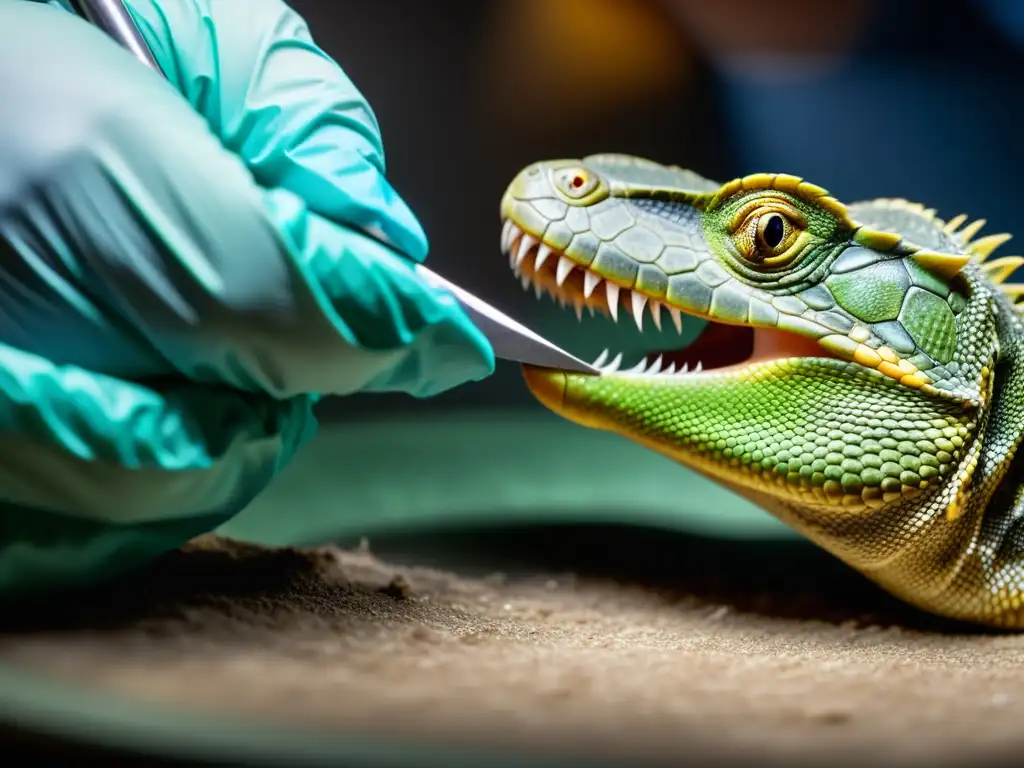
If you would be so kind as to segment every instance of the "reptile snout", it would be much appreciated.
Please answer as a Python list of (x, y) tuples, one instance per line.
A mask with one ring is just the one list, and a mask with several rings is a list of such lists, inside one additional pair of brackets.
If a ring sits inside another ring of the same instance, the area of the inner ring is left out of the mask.
[(567, 386), (567, 379), (565, 373), (555, 370), (525, 365), (521, 368), (528, 387), (534, 396), (546, 407), (556, 414), (565, 416), (565, 398)]
[(505, 201), (510, 199), (526, 201), (553, 196), (553, 190), (550, 175), (545, 171), (551, 166), (547, 163), (536, 163), (525, 168), (516, 175), (506, 190), (502, 208), (504, 213), (506, 209)]

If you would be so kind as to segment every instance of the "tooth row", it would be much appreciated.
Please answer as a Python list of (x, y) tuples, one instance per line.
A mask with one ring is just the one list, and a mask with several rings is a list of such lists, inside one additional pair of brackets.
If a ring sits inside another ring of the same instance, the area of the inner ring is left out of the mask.
[(620, 370), (623, 357), (622, 353), (617, 354), (613, 360), (608, 360), (610, 353), (606, 348), (591, 365), (602, 373), (615, 373), (631, 375), (652, 376), (658, 375), (663, 376), (674, 376), (700, 374), (703, 370), (702, 362), (698, 362), (691, 371), (687, 362), (677, 371), (673, 362), (663, 369), (663, 362), (661, 354), (648, 365), (646, 361), (646, 355), (638, 364), (632, 368)]
[[(660, 331), (662, 327), (662, 310), (666, 308), (678, 333), (682, 334), (682, 316), (680, 310), (669, 306), (606, 280), (592, 271), (576, 264), (565, 255), (559, 255), (555, 271), (555, 282), (560, 288), (575, 269), (583, 270), (583, 298), (575, 298), (575, 309), (578, 319), (582, 318), (585, 299), (589, 299), (600, 285), (604, 283), (609, 314), (618, 323), (621, 293), (624, 289), (636, 327), (642, 332), (645, 307), (649, 311), (654, 325)], [(524, 290), (528, 289), (531, 283), (529, 275), (521, 274), (522, 268), (528, 256), (535, 251), (533, 270), (535, 274), (553, 253), (552, 249), (518, 227), (510, 220), (505, 221), (501, 238), (501, 249), (508, 254), (510, 265), (521, 281)], [(543, 294), (545, 289), (534, 283), (534, 290), (539, 299)], [(559, 300), (563, 307), (567, 306), (565, 298), (552, 296)], [(594, 307), (587, 305), (593, 316)]]

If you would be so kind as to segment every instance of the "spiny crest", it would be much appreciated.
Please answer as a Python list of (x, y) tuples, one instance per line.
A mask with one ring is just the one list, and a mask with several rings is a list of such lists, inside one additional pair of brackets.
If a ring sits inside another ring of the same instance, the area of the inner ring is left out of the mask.
[(932, 221), (936, 220), (937, 209), (926, 207), (922, 204), (901, 198), (878, 198), (871, 201), (874, 204), (898, 210), (902, 210), (919, 215), (927, 220)]
[(956, 238), (973, 258), (976, 262), (980, 263), (988, 279), (999, 286), (1002, 291), (1016, 303), (1024, 296), (1024, 283), (1007, 282), (1013, 273), (1024, 264), (1024, 257), (1014, 255), (988, 260), (998, 248), (1010, 240), (1013, 236), (1008, 233), (996, 233), (974, 239), (987, 221), (979, 219), (960, 229), (967, 219), (966, 215), (962, 214), (945, 223), (943, 230), (947, 234)]
[(901, 198), (883, 198), (871, 202), (876, 204), (917, 215), (941, 228), (942, 232), (964, 248), (965, 254), (950, 254), (911, 247), (912, 257), (929, 270), (949, 279), (972, 260), (982, 265), (982, 269), (989, 280), (1000, 286), (1001, 290), (1016, 302), (1024, 296), (1024, 284), (1006, 282), (1016, 269), (1024, 264), (1024, 258), (1017, 256), (1008, 256), (988, 261), (996, 250), (1011, 239), (1011, 235), (1007, 233), (992, 234), (974, 239), (987, 222), (982, 218), (966, 224), (968, 220), (967, 214), (960, 214), (945, 222), (936, 215), (936, 209)]
[[(986, 223), (986, 219), (979, 219), (963, 227), (968, 218), (966, 214), (961, 214), (947, 221), (939, 219), (934, 208), (927, 208), (923, 205), (900, 198), (882, 198), (872, 202), (893, 208), (914, 213), (934, 223), (941, 228), (943, 232), (961, 245), (977, 262), (982, 263), (998, 248), (1013, 237), (1007, 233), (992, 234), (974, 240), (974, 237)], [(1005, 263), (1010, 259), (1016, 259), (1020, 257), (1007, 257), (985, 265), (986, 274), (996, 275), (995, 282), (1003, 282), (1009, 274), (1004, 272)], [(998, 263), (1000, 268), (993, 268)]]
[[(945, 280), (951, 280), (970, 260), (970, 255), (946, 252), (920, 246), (906, 239), (894, 232), (877, 229), (855, 222), (854, 241), (864, 246), (878, 251), (899, 253), (910, 257), (922, 267)], [(912, 214), (931, 224), (941, 226), (945, 223), (936, 216), (937, 210), (902, 198), (880, 198), (871, 201), (872, 205)]]

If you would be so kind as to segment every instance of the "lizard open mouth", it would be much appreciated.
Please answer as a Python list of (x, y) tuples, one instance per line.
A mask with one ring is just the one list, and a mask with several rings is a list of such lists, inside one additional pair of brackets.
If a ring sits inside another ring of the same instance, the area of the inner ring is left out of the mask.
[(708, 321), (707, 326), (696, 341), (687, 346), (648, 353), (630, 367), (624, 368), (623, 354), (611, 354), (607, 349), (592, 364), (605, 373), (632, 374), (648, 376), (693, 376), (712, 372), (719, 374), (741, 369), (762, 361), (799, 357), (837, 358), (813, 339), (794, 333), (768, 328), (722, 323), (709, 316), (690, 313), (615, 282), (582, 265), (523, 230), (509, 219), (505, 219), (500, 246), (508, 256), (510, 266), (526, 288), (533, 287), (538, 299), (547, 293), (567, 307), (571, 306), (580, 319), (585, 310), (604, 314), (616, 322), (625, 314), (631, 317), (641, 332), (648, 321), (660, 330), (667, 321), (682, 333), (682, 314), (690, 314)]

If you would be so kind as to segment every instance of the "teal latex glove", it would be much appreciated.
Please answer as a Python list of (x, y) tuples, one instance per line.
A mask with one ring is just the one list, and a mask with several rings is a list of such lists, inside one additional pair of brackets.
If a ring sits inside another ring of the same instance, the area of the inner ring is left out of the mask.
[(492, 373), (493, 351), (450, 296), (422, 283), (411, 267), (426, 256), (426, 238), (414, 216), (386, 181), (380, 133), (370, 107), (337, 65), (315, 46), (303, 21), (279, 0), (129, 0), (128, 4), (170, 82), (145, 68), (100, 32), (52, 2), (0, 1), (0, 271), (0, 499), (0, 592), (74, 583), (120, 571), (211, 528), (239, 511), (270, 481), (315, 428), (310, 406), (316, 395), (395, 390), (423, 398)]

